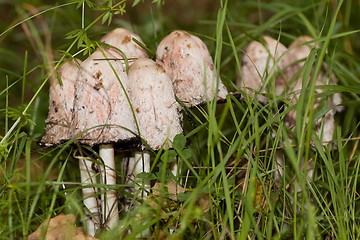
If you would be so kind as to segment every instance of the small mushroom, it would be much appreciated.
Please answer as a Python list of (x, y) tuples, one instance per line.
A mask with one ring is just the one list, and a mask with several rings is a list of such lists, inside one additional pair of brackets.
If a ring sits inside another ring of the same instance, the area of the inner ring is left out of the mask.
[[(104, 163), (104, 174), (102, 174), (102, 178), (107, 185), (111, 185), (116, 184), (114, 153), (113, 143), (126, 143), (134, 141), (136, 129), (134, 119), (127, 96), (128, 86), (128, 79), (123, 67), (119, 61), (109, 60), (115, 57), (105, 50), (98, 49), (87, 59), (83, 63), (76, 85), (73, 121), (73, 126), (76, 135), (83, 134), (77, 139), (81, 144), (86, 144), (90, 146), (99, 145), (99, 154)], [(103, 216), (108, 228), (112, 228), (116, 224), (118, 212), (116, 190), (108, 190), (102, 200)]]
[[(145, 45), (139, 36), (132, 32), (126, 29), (122, 28), (117, 28), (102, 37), (100, 41), (110, 45), (120, 50), (120, 51), (113, 48), (104, 48), (107, 50), (114, 56), (119, 59), (123, 59), (126, 57), (129, 61), (129, 65), (138, 58), (143, 57), (148, 57), (147, 52), (132, 39), (135, 39), (142, 44)], [(125, 61), (123, 60), (122, 62), (125, 68)], [(125, 56), (122, 55), (125, 54)]]
[[(268, 93), (266, 80), (270, 73), (275, 74), (276, 78), (275, 87), (275, 94), (279, 95), (284, 91), (285, 87), (284, 79), (291, 79), (293, 71), (288, 63), (294, 62), (291, 55), (286, 54), (287, 48), (282, 44), (276, 40), (268, 36), (264, 36), (264, 44), (257, 41), (252, 41), (244, 50), (246, 54), (244, 55), (242, 60), (243, 64), (241, 68), (241, 74), (239, 74), (236, 84), (237, 87), (241, 88), (245, 88), (245, 92), (252, 96), (257, 92), (264, 93)], [(258, 100), (263, 103), (267, 103), (267, 98), (262, 95), (257, 95)]]
[(150, 59), (146, 58), (140, 58), (131, 65), (129, 70), (130, 96), (138, 122), (141, 136), (153, 150), (159, 150), (164, 144), (168, 144), (166, 148), (171, 147), (171, 143), (166, 140), (172, 140), (177, 134), (182, 133), (182, 128), (181, 124), (182, 116), (180, 113), (181, 109), (180, 105), (176, 101), (170, 79), (163, 68)]
[[(299, 99), (303, 85), (303, 78), (301, 71), (310, 53), (313, 48), (318, 48), (319, 46), (314, 43), (314, 39), (308, 36), (300, 36), (290, 44), (287, 55), (291, 55), (293, 73), (295, 77), (292, 77), (290, 82), (286, 83), (289, 87), (290, 102), (293, 104), (297, 103)], [(322, 141), (323, 145), (327, 145), (332, 139), (335, 126), (334, 116), (337, 111), (342, 111), (342, 106), (338, 106), (342, 101), (340, 95), (337, 93), (326, 99), (315, 99), (313, 107), (316, 112), (327, 107), (334, 107), (325, 114), (323, 119), (319, 119), (313, 126), (317, 134)], [(332, 74), (329, 80), (329, 73), (326, 73), (327, 67), (324, 63), (322, 69), (319, 73), (316, 80), (315, 85), (321, 85), (336, 84), (337, 80), (334, 74)], [(285, 117), (285, 124), (291, 128), (295, 129), (294, 127), (296, 123), (296, 110), (291, 110)], [(282, 156), (277, 155), (277, 161), (274, 165), (275, 169), (279, 169), (279, 172), (275, 172), (275, 178), (278, 179), (283, 175), (283, 170), (284, 162)], [(306, 176), (309, 181), (313, 178), (313, 173), (314, 161), (309, 161), (307, 164), (307, 172)], [(315, 89), (317, 94), (324, 92), (322, 89)], [(323, 128), (322, 125), (322, 120), (323, 122)]]
[[(50, 78), (49, 103), (50, 101), (48, 117), (46, 121), (45, 135), (41, 139), (40, 144), (48, 147), (55, 146), (71, 139), (72, 135), (72, 124), (74, 108), (75, 84), (77, 76), (78, 76), (80, 60), (75, 60), (64, 63), (58, 70), (58, 75), (61, 79), (62, 85), (60, 85), (58, 81), (52, 81)], [(86, 220), (88, 233), (92, 236), (94, 236), (97, 229), (99, 220), (98, 217), (98, 212), (99, 206), (96, 198), (97, 192), (96, 188), (90, 187), (82, 187), (83, 201), (85, 206), (90, 213), (88, 219)], [(79, 167), (82, 184), (87, 185), (96, 184), (96, 174), (92, 167), (92, 162), (84, 158), (79, 158)]]
[[(318, 109), (320, 106), (324, 107), (321, 103), (325, 100), (325, 107), (331, 107), (336, 106), (335, 108), (327, 112), (324, 117), (324, 123), (323, 130), (321, 127), (322, 119), (319, 119), (316, 123), (314, 127), (319, 137), (322, 137), (322, 140), (325, 145), (332, 140), (333, 132), (335, 125), (334, 116), (337, 111), (341, 111), (343, 107), (338, 106), (342, 101), (340, 95), (337, 93), (327, 99), (316, 99), (315, 98), (314, 109)], [(296, 72), (300, 71), (304, 65), (305, 60), (309, 55), (312, 48), (317, 47), (312, 41), (314, 41), (314, 39), (308, 36), (301, 36), (292, 43), (289, 47), (289, 52), (293, 57), (294, 61), (298, 62), (294, 65)], [(329, 79), (329, 74), (326, 73), (327, 67), (324, 63), (322, 69), (319, 73), (316, 80), (315, 85), (321, 85), (336, 84), (337, 80), (333, 73)], [(302, 74), (299, 79), (292, 83), (293, 98), (291, 98), (291, 102), (295, 105), (299, 98), (303, 83)], [(296, 111), (294, 110), (287, 114), (285, 121), (287, 125), (291, 127), (295, 125), (296, 115)], [(324, 92), (324, 89), (315, 89), (317, 94)]]
[[(129, 71), (130, 96), (137, 120), (139, 126), (140, 136), (149, 146), (152, 150), (159, 150), (161, 147), (168, 148), (172, 147), (171, 142), (177, 134), (182, 133), (181, 120), (182, 122), (181, 107), (175, 98), (171, 82), (171, 80), (163, 68), (152, 60), (147, 58), (139, 58), (130, 66)], [(148, 152), (144, 150), (143, 154), (139, 153), (137, 155), (137, 161), (144, 161), (145, 165), (144, 169), (150, 169), (150, 156)], [(133, 167), (135, 175), (143, 170), (141, 168), (136, 172), (136, 167)]]
[(199, 38), (184, 31), (174, 31), (163, 39), (158, 46), (156, 54), (157, 57), (156, 62), (162, 66), (170, 77), (173, 85), (175, 95), (187, 106), (189, 107), (205, 103), (207, 100), (211, 100), (217, 97), (217, 99), (224, 99), (228, 93), (219, 76), (217, 76), (213, 61), (205, 44)]

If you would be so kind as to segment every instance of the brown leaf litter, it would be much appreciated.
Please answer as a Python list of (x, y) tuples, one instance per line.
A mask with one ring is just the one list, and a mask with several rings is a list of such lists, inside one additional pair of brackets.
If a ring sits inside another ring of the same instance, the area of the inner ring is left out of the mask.
[(96, 238), (89, 236), (84, 233), (84, 229), (81, 227), (76, 227), (75, 224), (76, 217), (72, 214), (64, 214), (62, 213), (57, 216), (51, 219), (48, 223), (46, 233), (44, 239), (43, 236), (47, 223), (46, 221), (41, 224), (37, 230), (28, 236), (28, 240), (36, 240), (40, 239), (51, 240), (96, 240)]

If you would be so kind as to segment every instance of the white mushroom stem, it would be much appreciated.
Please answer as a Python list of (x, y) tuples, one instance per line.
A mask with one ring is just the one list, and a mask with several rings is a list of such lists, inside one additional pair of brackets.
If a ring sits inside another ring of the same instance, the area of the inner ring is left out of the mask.
[(177, 162), (173, 162), (170, 166), (170, 170), (174, 176), (177, 176), (178, 174), (178, 163)]
[[(114, 151), (113, 144), (103, 144), (99, 146), (99, 155), (103, 161), (104, 167), (101, 175), (102, 183), (107, 186), (116, 185), (116, 175), (115, 168)], [(118, 210), (117, 197), (116, 190), (107, 190), (104, 188), (105, 192), (101, 194), (102, 208), (102, 212), (103, 222), (107, 224), (104, 224), (111, 229), (114, 228), (117, 222)]]
[[(131, 182), (135, 185), (130, 191), (130, 193), (133, 193), (133, 199), (145, 199), (150, 191), (150, 182), (136, 177), (140, 173), (144, 173), (142, 172), (149, 173), (150, 171), (150, 155), (148, 151), (138, 152), (138, 151), (133, 153), (131, 157), (129, 158), (127, 172), (127, 178), (128, 176), (127, 182)], [(149, 228), (144, 230), (135, 237), (137, 238), (146, 238), (150, 236)], [(125, 210), (129, 210), (132, 204), (124, 206)], [(133, 204), (135, 206), (139, 206), (141, 202), (135, 201)], [(141, 221), (141, 225), (146, 225), (146, 221)], [(136, 216), (140, 217), (140, 213)]]
[[(135, 177), (140, 173), (144, 172), (149, 173), (150, 171), (150, 154), (146, 151), (143, 152), (134, 152), (133, 155), (129, 160), (128, 167), (127, 171), (128, 181), (135, 183), (134, 190), (134, 197), (143, 198), (147, 196), (147, 194), (150, 190), (150, 185), (149, 181), (141, 182)], [(139, 190), (140, 188), (144, 189), (140, 192)]]
[[(96, 173), (92, 169), (92, 162), (83, 158), (80, 158), (79, 163), (80, 174), (81, 178), (81, 183), (86, 187), (82, 187), (83, 201), (84, 204), (87, 209), (86, 218), (87, 227), (87, 231), (90, 236), (95, 236), (96, 231), (99, 227), (99, 218), (98, 203), (96, 197), (97, 193), (97, 189), (90, 186), (96, 183)], [(87, 188), (86, 185), (91, 185)]]

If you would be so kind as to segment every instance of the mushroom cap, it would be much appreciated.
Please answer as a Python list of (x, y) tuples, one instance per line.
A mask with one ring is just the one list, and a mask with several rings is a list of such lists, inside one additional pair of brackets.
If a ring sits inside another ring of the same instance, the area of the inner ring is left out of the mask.
[[(314, 40), (312, 37), (308, 36), (300, 36), (292, 42), (289, 46), (289, 54), (292, 54), (295, 60), (300, 60), (304, 59), (308, 57), (311, 51), (311, 50), (315, 45), (315, 43), (309, 43)], [(302, 61), (298, 63), (301, 68), (304, 64), (304, 61)]]
[(162, 146), (167, 147), (171, 147), (171, 142), (165, 141), (168, 139), (172, 141), (175, 136), (183, 131), (181, 124), (182, 120), (181, 107), (175, 98), (172, 85), (171, 80), (163, 68), (152, 60), (147, 58), (139, 58), (130, 66), (128, 75), (130, 88), (130, 96), (133, 108), (139, 125), (140, 135), (152, 149), (159, 150)]
[(70, 129), (72, 118), (74, 98), (76, 78), (79, 70), (79, 66), (80, 60), (73, 60), (64, 63), (57, 71), (62, 82), (61, 86), (58, 81), (50, 81), (49, 98), (49, 109), (48, 116), (46, 122), (45, 133), (41, 140), (40, 139), (40, 144), (48, 147), (56, 145), (63, 143), (71, 138)]
[[(241, 68), (241, 74), (239, 74), (236, 84), (238, 88), (249, 88), (258, 91), (263, 88), (263, 85), (268, 73), (271, 72), (275, 63), (275, 74), (277, 74), (275, 85), (275, 90), (277, 95), (280, 95), (283, 91), (285, 87), (284, 77), (287, 79), (292, 79), (293, 71), (289, 66), (290, 63), (294, 62), (291, 55), (286, 54), (287, 48), (282, 44), (276, 40), (268, 36), (264, 36), (265, 45), (257, 41), (252, 41), (245, 49), (246, 55), (243, 56), (242, 60), (243, 64)], [(258, 99), (263, 103), (267, 103), (267, 98), (259, 94)], [(249, 95), (253, 96), (254, 92), (248, 89), (244, 89)], [(260, 92), (262, 93), (266, 93), (266, 87)], [(278, 73), (282, 71), (282, 75)]]
[[(288, 54), (293, 56), (292, 57), (293, 61), (298, 61), (295, 66), (296, 71), (299, 71), (304, 65), (305, 61), (299, 61), (306, 59), (310, 54), (312, 48), (319, 48), (319, 46), (313, 42), (311, 42), (315, 40), (312, 37), (308, 36), (300, 36), (291, 43), (289, 47), (289, 51)], [(332, 74), (330, 80), (325, 72), (328, 70), (327, 64), (323, 64), (322, 69), (319, 73), (318, 77), (316, 81), (316, 85), (322, 85), (330, 83), (331, 84), (336, 84), (337, 80), (334, 74)], [(297, 90), (301, 89), (301, 82), (303, 81), (299, 81), (296, 85), (295, 90)], [(300, 89), (299, 87), (300, 84)]]
[[(301, 70), (304, 65), (305, 61), (299, 61), (306, 59), (309, 55), (313, 47), (319, 48), (319, 46), (314, 43), (311, 43), (314, 39), (309, 36), (300, 36), (291, 43), (289, 47), (289, 51), (287, 54), (292, 56), (293, 61), (298, 61), (295, 66), (294, 65), (296, 72)], [(326, 64), (323, 64), (321, 71), (319, 73), (315, 84), (318, 85), (336, 84), (337, 80), (334, 74), (332, 72), (330, 79), (327, 72), (328, 68)], [(292, 83), (294, 91), (299, 91), (302, 87), (302, 76), (296, 83)], [(342, 100), (339, 94), (334, 94), (333, 99), (334, 99), (333, 103), (336, 105), (341, 104)], [(319, 93), (324, 90), (318, 89)]]
[[(217, 95), (217, 99), (224, 99), (228, 93), (224, 85), (214, 69), (213, 61), (205, 44), (197, 37), (184, 31), (174, 31), (163, 39), (158, 46), (156, 54), (157, 57), (156, 62), (162, 66), (170, 77), (173, 84), (175, 95), (188, 107), (200, 104), (205, 103), (207, 99), (211, 100)], [(206, 83), (204, 85), (204, 79), (206, 79)], [(216, 92), (216, 87), (218, 91)]]
[[(148, 56), (147, 52), (135, 42), (134, 43), (133, 38), (145, 45), (139, 36), (132, 32), (126, 29), (122, 28), (117, 28), (102, 37), (100, 41), (108, 44), (121, 50), (126, 56), (129, 60), (129, 66), (135, 59)], [(113, 48), (104, 48), (107, 50), (115, 57), (120, 59), (124, 59), (124, 56), (117, 50)], [(125, 64), (125, 61), (122, 62)]]
[[(125, 93), (127, 93), (129, 85), (127, 76), (121, 63), (115, 60), (106, 60), (106, 58), (111, 59), (115, 58), (110, 53), (104, 50), (104, 54), (98, 49), (88, 58), (84, 61), (81, 67), (76, 84), (76, 88), (73, 119), (73, 127), (76, 134), (84, 133), (78, 138), (78, 142), (90, 145), (123, 142), (127, 142), (134, 139), (135, 135), (131, 131), (136, 132), (134, 117), (131, 110), (130, 105)], [(109, 126), (100, 126), (102, 125), (111, 125)]]

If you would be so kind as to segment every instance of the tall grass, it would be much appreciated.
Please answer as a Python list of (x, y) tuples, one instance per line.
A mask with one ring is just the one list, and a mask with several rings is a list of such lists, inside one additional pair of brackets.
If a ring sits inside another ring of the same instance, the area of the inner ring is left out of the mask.
[[(186, 30), (201, 37), (210, 49), (217, 70), (228, 89), (242, 93), (242, 99), (229, 95), (225, 103), (210, 102), (204, 106), (192, 109), (184, 109), (184, 135), (174, 140), (174, 149), (153, 153), (152, 173), (141, 176), (150, 179), (153, 185), (157, 182), (163, 183), (159, 196), (151, 196), (138, 207), (127, 213), (121, 210), (119, 228), (98, 235), (103, 239), (114, 237), (132, 239), (150, 227), (154, 239), (355, 239), (359, 237), (359, 208), (358, 181), (360, 162), (358, 144), (360, 76), (358, 15), (360, 3), (355, 1), (339, 1), (287, 0), (270, 1), (254, 0), (234, 1), (220, 0), (218, 11), (211, 14), (211, 18), (196, 20), (196, 27)], [(135, 6), (144, 18), (135, 24), (125, 20), (132, 2), (127, 2), (127, 7), (123, 8), (125, 1), (106, 1), (104, 5), (94, 1), (98, 9), (87, 1), (48, 3), (44, 1), (17, 2), (5, 1), (2, 8), (9, 13), (0, 30), (0, 83), (1, 113), (0, 176), (0, 239), (24, 239), (46, 220), (62, 212), (75, 214), (78, 218), (77, 225), (84, 224), (84, 208), (82, 204), (80, 179), (76, 158), (79, 149), (68, 143), (60, 148), (42, 149), (37, 144), (43, 132), (48, 100), (47, 82), (62, 61), (75, 56), (84, 59), (93, 51), (102, 34), (111, 29), (120, 26), (131, 27), (143, 38), (149, 49), (155, 52), (156, 46), (165, 35), (181, 26), (168, 20), (167, 4), (153, 4), (150, 11), (142, 1)], [(263, 105), (234, 84), (240, 69), (244, 47), (252, 40), (259, 40), (262, 35), (270, 35), (287, 45), (300, 35), (311, 35), (321, 47), (306, 60), (303, 70), (307, 87), (301, 93), (299, 102), (293, 105), (285, 94), (276, 96), (272, 87), (277, 76), (269, 74), (264, 81), (269, 85), (268, 103)], [(334, 93), (341, 93), (345, 110), (336, 115), (336, 126), (332, 144), (324, 145), (312, 129), (312, 124), (323, 117), (329, 109), (311, 110), (315, 99), (331, 97)], [(327, 75), (334, 73), (338, 79), (338, 86), (315, 86), (315, 77), (324, 62), (328, 67)], [(167, 192), (166, 185), (172, 178), (187, 191), (178, 195), (175, 202)], [(295, 132), (284, 124), (285, 114), (295, 109), (298, 113)], [(175, 177), (167, 169), (174, 155), (181, 166), (180, 176)], [(122, 201), (125, 184), (119, 167), (119, 183), (116, 188)], [(277, 179), (275, 163), (280, 157), (283, 161), (284, 174)], [(314, 174), (310, 180), (306, 178), (307, 165), (314, 165)], [(326, 89), (322, 94), (315, 94), (315, 88)], [(145, 219), (145, 225), (139, 223), (139, 218)], [(95, 187), (107, 187), (100, 184)]]

